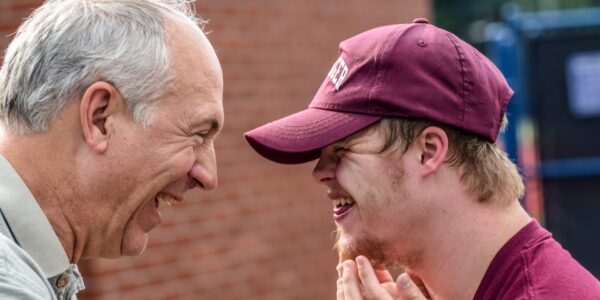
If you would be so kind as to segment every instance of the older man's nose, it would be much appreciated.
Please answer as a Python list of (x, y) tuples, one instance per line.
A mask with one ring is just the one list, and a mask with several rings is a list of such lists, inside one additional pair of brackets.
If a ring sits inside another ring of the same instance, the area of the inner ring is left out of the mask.
[(212, 190), (217, 186), (218, 182), (216, 165), (214, 166), (205, 166), (197, 162), (191, 169), (189, 173), (190, 178), (195, 182), (197, 186), (205, 190)]

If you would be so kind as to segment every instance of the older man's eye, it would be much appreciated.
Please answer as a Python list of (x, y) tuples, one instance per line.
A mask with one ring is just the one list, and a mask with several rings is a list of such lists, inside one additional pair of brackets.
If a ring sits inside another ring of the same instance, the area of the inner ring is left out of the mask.
[(204, 143), (204, 141), (208, 138), (210, 133), (207, 131), (202, 131), (204, 132), (200, 132), (196, 133), (196, 135), (199, 139), (202, 142), (200, 143)]

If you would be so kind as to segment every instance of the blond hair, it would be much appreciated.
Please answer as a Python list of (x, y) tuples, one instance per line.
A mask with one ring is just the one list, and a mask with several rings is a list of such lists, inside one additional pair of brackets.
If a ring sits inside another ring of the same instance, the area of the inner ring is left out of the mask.
[(508, 203), (523, 196), (524, 190), (522, 179), (515, 165), (507, 156), (505, 152), (500, 149), (494, 144), (479, 136), (456, 128), (429, 121), (412, 119), (386, 118), (381, 122), (383, 126), (387, 126), (385, 131), (387, 136), (383, 152), (394, 146), (401, 147), (401, 151), (406, 152), (410, 146), (424, 129), (431, 126), (439, 127), (445, 131), (449, 140), (448, 154), (445, 162), (451, 166), (459, 168), (461, 181), (465, 184), (467, 192), (476, 197), (481, 202), (500, 202), (504, 201)]

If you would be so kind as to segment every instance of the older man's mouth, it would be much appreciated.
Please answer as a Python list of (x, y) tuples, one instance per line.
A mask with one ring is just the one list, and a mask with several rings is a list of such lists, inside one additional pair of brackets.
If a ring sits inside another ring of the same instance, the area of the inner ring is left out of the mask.
[(147, 217), (141, 218), (141, 225), (145, 232), (149, 232), (161, 223), (161, 214), (159, 210), (160, 203), (163, 203), (163, 205), (172, 206), (182, 199), (167, 192), (159, 192), (154, 198), (153, 205), (149, 202), (144, 206), (148, 211), (149, 215)]
[(355, 203), (354, 199), (348, 198), (339, 198), (331, 200), (333, 201), (333, 213), (334, 219), (336, 222), (341, 220), (350, 213), (351, 209), (354, 207)]
[(179, 201), (178, 199), (171, 195), (163, 192), (159, 192), (155, 198), (155, 207), (158, 208), (160, 203), (163, 203), (164, 205), (171, 206), (171, 207), (175, 205), (175, 203)]

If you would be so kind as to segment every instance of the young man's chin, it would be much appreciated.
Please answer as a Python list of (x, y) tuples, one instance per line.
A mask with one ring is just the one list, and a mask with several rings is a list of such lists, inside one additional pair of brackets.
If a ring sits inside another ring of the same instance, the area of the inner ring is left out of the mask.
[(346, 236), (341, 229), (338, 229), (336, 233), (336, 238), (335, 249), (338, 253), (340, 263), (346, 260), (354, 260), (357, 256), (362, 255), (369, 259), (374, 268), (381, 269), (394, 265), (386, 256), (384, 252), (384, 244), (383, 242), (371, 237), (367, 237), (355, 240)]

